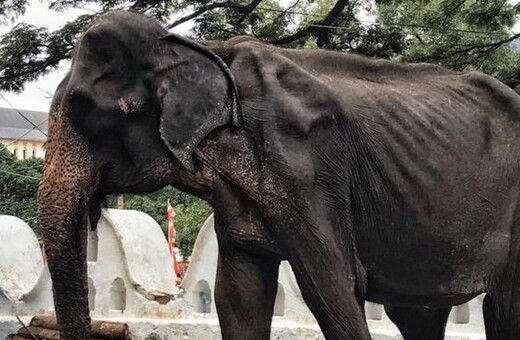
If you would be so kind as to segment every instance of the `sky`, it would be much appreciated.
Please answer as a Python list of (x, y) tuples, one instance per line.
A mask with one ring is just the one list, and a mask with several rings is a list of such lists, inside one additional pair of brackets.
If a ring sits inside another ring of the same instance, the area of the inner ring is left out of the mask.
[[(40, 78), (36, 81), (28, 83), (22, 93), (18, 94), (6, 92), (1, 92), (0, 101), (0, 107), (13, 107), (19, 109), (42, 111), (48, 111), (52, 96), (57, 86), (66, 73), (69, 67), (69, 62), (62, 61), (58, 70), (54, 71), (47, 75)], [(79, 15), (91, 13), (93, 9), (72, 9), (65, 12), (56, 12), (48, 10), (48, 4), (41, 3), (39, 0), (31, 0), (25, 15), (17, 20), (14, 24), (4, 26), (0, 26), (0, 35), (6, 33), (13, 25), (22, 21), (37, 26), (47, 27), (52, 31), (64, 25), (65, 23)], [(184, 34), (192, 27), (192, 22), (188, 22), (170, 31), (175, 33)], [(364, 10), (360, 15), (365, 20), (370, 20), (374, 18)], [(362, 0), (369, 8), (373, 0)], [(520, 21), (514, 28), (515, 33), (520, 31)], [(282, 3), (291, 3), (291, 0), (281, 0)], [(519, 0), (509, 0), (510, 3), (517, 3)]]

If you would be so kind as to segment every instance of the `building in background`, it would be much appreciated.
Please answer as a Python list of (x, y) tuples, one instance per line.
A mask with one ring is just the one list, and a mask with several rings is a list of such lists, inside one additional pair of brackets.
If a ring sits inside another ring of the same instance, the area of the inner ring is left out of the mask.
[(47, 123), (48, 113), (44, 112), (23, 110), (17, 110), (10, 108), (4, 108), (0, 107), (0, 143), (7, 146), (7, 149), (19, 159), (25, 159), (33, 157), (43, 158), (45, 153), (43, 147), (46, 137), (48, 127)]

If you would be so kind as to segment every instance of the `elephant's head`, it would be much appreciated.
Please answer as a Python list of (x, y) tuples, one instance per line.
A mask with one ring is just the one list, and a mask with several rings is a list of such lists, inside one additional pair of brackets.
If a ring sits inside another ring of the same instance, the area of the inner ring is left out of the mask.
[(86, 235), (88, 222), (94, 227), (100, 215), (100, 203), (105, 195), (115, 193), (148, 193), (171, 183), (203, 198), (207, 187), (206, 180), (195, 174), (193, 155), (198, 144), (213, 131), (222, 126), (241, 124), (236, 88), (231, 74), (222, 60), (207, 48), (179, 36), (171, 35), (152, 19), (132, 12), (118, 11), (103, 15), (92, 24), (75, 47), (71, 69), (58, 88), (52, 104), (49, 120), (49, 130), (43, 176), (38, 195), (41, 230), (46, 247), (53, 282), (56, 310), (64, 339), (85, 339), (89, 328), (86, 275)]

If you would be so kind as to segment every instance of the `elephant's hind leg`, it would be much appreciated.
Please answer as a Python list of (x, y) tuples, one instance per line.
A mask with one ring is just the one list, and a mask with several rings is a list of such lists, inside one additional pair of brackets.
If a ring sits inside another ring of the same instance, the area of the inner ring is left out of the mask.
[(520, 338), (520, 268), (512, 272), (510, 278), (512, 282), (505, 284), (500, 282), (499, 287), (494, 287), (490, 293), (486, 294), (483, 304), (483, 310), (486, 334), (487, 340), (511, 340)]
[(520, 339), (520, 222), (520, 205), (516, 212), (517, 219), (513, 225), (511, 234), (509, 237), (509, 252), (507, 261), (499, 273), (487, 283), (488, 290), (483, 302), (483, 310), (486, 335), (487, 340), (515, 340)]
[(520, 339), (520, 244), (518, 243), (520, 239), (520, 233), (517, 231), (511, 236), (512, 242), (508, 261), (501, 273), (488, 284), (488, 290), (483, 303), (483, 310), (486, 335), (488, 340), (515, 340)]
[(390, 319), (396, 324), (405, 340), (440, 340), (444, 339), (445, 329), (448, 318), (451, 308), (435, 308), (413, 307), (400, 307), (385, 305), (385, 310)]

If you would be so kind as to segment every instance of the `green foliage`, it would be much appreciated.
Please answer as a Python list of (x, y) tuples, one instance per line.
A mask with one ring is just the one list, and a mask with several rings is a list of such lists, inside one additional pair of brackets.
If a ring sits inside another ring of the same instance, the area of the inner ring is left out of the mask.
[(4, 215), (12, 215), (20, 218), (28, 223), (37, 232), (36, 194), (42, 166), (42, 160), (34, 158), (23, 160), (18, 160), (0, 145), (0, 213)]
[(195, 240), (202, 225), (212, 212), (211, 207), (205, 202), (201, 200), (196, 200), (190, 204), (183, 204), (176, 206), (176, 213), (175, 224), (177, 232), (177, 236), (176, 243), (182, 255), (186, 257), (191, 254)]
[(45, 28), (39, 28), (29, 24), (21, 23), (17, 25), (9, 32), (2, 37), (0, 41), (0, 90), (15, 91), (21, 91), (26, 83), (33, 80), (56, 69), (61, 60), (70, 58), (74, 44), (79, 34), (92, 19), (92, 15), (84, 15), (68, 23), (61, 29), (51, 33)]
[[(183, 192), (171, 187), (167, 187), (148, 195), (136, 195), (124, 194), (124, 208), (136, 210), (146, 213), (154, 218), (162, 228), (165, 235), (167, 230), (166, 213), (166, 209), (167, 199), (170, 199), (170, 204), (176, 208), (175, 226), (177, 231), (176, 245), (184, 257), (190, 256), (195, 241), (201, 226), (212, 212), (211, 207), (205, 202)], [(117, 196), (112, 196), (107, 199), (107, 206), (113, 208), (117, 207)]]
[[(251, 35), (259, 37), (267, 41), (275, 40), (288, 33), (287, 27), (295, 22), (295, 15), (286, 13), (278, 1), (264, 0), (260, 6), (250, 12), (244, 13), (233, 8), (220, 8), (213, 11), (207, 12), (195, 19), (195, 36), (202, 39), (217, 40), (223, 40), (238, 35)], [(246, 7), (249, 1), (236, 1)]]
[(436, 63), (458, 71), (475, 70), (480, 70), (496, 77), (515, 89), (519, 85), (520, 67), (518, 52), (513, 49), (510, 43), (517, 35), (511, 35), (510, 30), (518, 18), (518, 12), (513, 6), (503, 0), (480, 1), (476, 0), (434, 0), (430, 1), (387, 1), (379, 6), (377, 25), (380, 29), (396, 30), (395, 23), (406, 23), (406, 26), (400, 26), (395, 34), (394, 41), (400, 40), (402, 46), (387, 57), (406, 62), (427, 62)]
[(28, 0), (0, 0), (0, 21), (6, 21), (6, 19), (14, 19), (20, 15), (24, 14), (26, 8), (28, 4)]
[[(81, 16), (54, 32), (27, 24), (18, 24), (0, 40), (0, 90), (21, 91), (26, 83), (55, 69), (61, 60), (70, 58), (73, 45), (82, 31), (97, 15), (113, 9), (127, 8), (153, 16), (170, 28), (194, 18), (193, 36), (200, 39), (224, 39), (241, 34), (247, 34), (269, 42), (289, 47), (320, 47), (409, 62), (434, 62), (456, 70), (481, 70), (497, 77), (513, 88), (519, 86), (520, 68), (516, 51), (508, 44), (520, 35), (512, 35), (509, 30), (519, 17), (518, 10), (505, 0), (376, 0), (376, 24), (367, 24), (357, 15), (367, 0), (294, 0), (290, 2), (277, 0), (136, 0), (132, 1), (116, 0), (56, 0), (47, 2), (54, 11), (65, 11), (72, 8), (94, 8), (99, 13)], [(0, 0), (0, 19), (12, 19), (24, 13), (28, 2), (24, 0)]]

